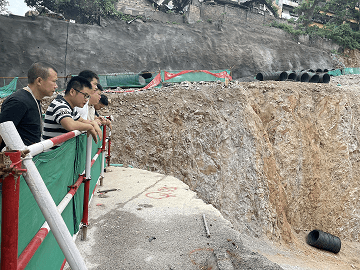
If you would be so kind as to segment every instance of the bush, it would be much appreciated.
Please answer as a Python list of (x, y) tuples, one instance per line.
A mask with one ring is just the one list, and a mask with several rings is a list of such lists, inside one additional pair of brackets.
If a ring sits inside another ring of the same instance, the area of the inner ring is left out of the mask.
[(351, 29), (350, 24), (346, 23), (340, 25), (332, 24), (327, 24), (322, 28), (315, 26), (301, 27), (301, 25), (297, 25), (297, 29), (293, 27), (295, 26), (284, 23), (280, 23), (274, 20), (270, 25), (271, 26), (279, 28), (295, 36), (306, 34), (313, 37), (316, 36), (323, 38), (326, 38), (332, 40), (336, 43), (345, 48), (354, 49), (360, 49), (360, 33)]

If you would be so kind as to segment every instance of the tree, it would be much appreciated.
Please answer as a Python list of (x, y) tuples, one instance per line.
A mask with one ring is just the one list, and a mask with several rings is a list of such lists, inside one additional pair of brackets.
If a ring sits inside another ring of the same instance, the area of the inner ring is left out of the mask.
[(6, 14), (7, 12), (7, 7), (5, 7), (9, 5), (9, 2), (5, 0), (0, 0), (0, 14)]
[(352, 20), (354, 20), (358, 22), (360, 18), (359, 5), (359, 1), (357, 0), (345, 0), (347, 1), (341, 0), (342, 1), (336, 0), (329, 0), (322, 8), (322, 12), (323, 16), (326, 16), (326, 14), (334, 14), (328, 17), (330, 17), (328, 21), (331, 23), (335, 23), (336, 25), (340, 25), (344, 23), (344, 22), (348, 22)]
[[(355, 49), (360, 49), (360, 33), (356, 32), (359, 30), (360, 13), (359, 8), (359, 0), (304, 0), (295, 10), (299, 16), (296, 28), (302, 30), (304, 34), (314, 35), (331, 39), (346, 48)], [(317, 22), (323, 25), (321, 29), (312, 22)]]
[(308, 27), (313, 21), (314, 13), (316, 14), (319, 10), (320, 6), (318, 5), (323, 1), (321, 0), (304, 0), (295, 10), (299, 16), (299, 21), (304, 27)]
[(330, 0), (326, 1), (322, 0), (304, 0), (295, 10), (299, 16), (299, 21), (305, 28), (309, 26), (313, 21), (318, 21), (324, 24), (333, 24), (340, 25), (344, 23), (352, 20), (359, 21), (360, 17), (359, 6), (359, 0)]
[(40, 12), (44, 7), (54, 12), (63, 14), (65, 18), (69, 19), (73, 19), (82, 23), (97, 23), (100, 16), (105, 17), (109, 17), (119, 15), (119, 13), (115, 8), (115, 4), (118, 0), (24, 0), (28, 6), (37, 8)]

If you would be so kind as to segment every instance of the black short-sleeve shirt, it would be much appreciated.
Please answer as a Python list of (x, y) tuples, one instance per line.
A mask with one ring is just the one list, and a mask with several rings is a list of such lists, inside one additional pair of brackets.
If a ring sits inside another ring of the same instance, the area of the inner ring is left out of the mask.
[[(0, 119), (0, 123), (8, 121), (13, 121), (25, 145), (30, 145), (41, 141), (41, 129), (40, 116), (38, 106), (36, 102), (31, 93), (23, 89), (20, 89), (5, 99), (3, 103), (1, 108)], [(6, 145), (2, 142), (1, 148)], [(37, 101), (40, 107), (40, 101)]]

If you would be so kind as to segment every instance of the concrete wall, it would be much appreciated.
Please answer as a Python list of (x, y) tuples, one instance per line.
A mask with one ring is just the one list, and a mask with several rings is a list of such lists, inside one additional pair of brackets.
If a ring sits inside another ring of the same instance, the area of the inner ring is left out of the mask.
[[(109, 20), (101, 20), (101, 25), (90, 25), (76, 24), (40, 16), (35, 18), (14, 16), (0, 16), (0, 77), (26, 77), (29, 66), (36, 61), (45, 60), (54, 64), (59, 72), (59, 76), (65, 76), (69, 74), (77, 74), (84, 69), (91, 69), (99, 74), (150, 71), (155, 72), (161, 69), (179, 70), (188, 69), (215, 69), (232, 68), (234, 78), (253, 77), (259, 72), (268, 72), (293, 69), (324, 68), (330, 69), (334, 66), (332, 57), (327, 49), (334, 48), (333, 44), (323, 41), (305, 39), (300, 42), (287, 33), (279, 29), (263, 26), (265, 17), (228, 7), (226, 13), (229, 17), (224, 17), (224, 6), (201, 5), (196, 13), (205, 18), (213, 18), (211, 14), (223, 14), (223, 19), (197, 21), (196, 15), (194, 24), (184, 23), (184, 17), (156, 11), (148, 11), (143, 21), (138, 19), (130, 22)], [(25, 86), (27, 81), (19, 81)], [(240, 19), (235, 20), (238, 14)]]

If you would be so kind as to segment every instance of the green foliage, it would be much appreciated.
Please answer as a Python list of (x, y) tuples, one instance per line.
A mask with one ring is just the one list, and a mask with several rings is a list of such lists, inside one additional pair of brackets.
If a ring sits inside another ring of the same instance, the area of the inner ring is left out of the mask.
[(272, 0), (265, 0), (266, 3), (269, 8), (270, 6), (270, 10), (272, 8), (273, 14), (277, 19), (279, 16), (278, 11), (279, 11), (278, 7), (274, 5)]
[[(309, 1), (304, 1), (294, 10), (299, 16), (294, 26), (282, 23), (274, 22), (270, 25), (272, 26), (280, 28), (294, 35), (305, 34), (315, 37), (316, 36), (332, 40), (336, 43), (345, 48), (354, 49), (360, 49), (360, 32), (352, 29), (350, 25), (350, 20), (360, 21), (360, 11), (356, 8), (360, 2), (357, 0), (330, 0), (326, 1), (316, 0), (307, 0)], [(323, 28), (314, 25), (314, 22), (321, 23)]]
[(276, 21), (273, 21), (270, 25), (270, 26), (282, 29), (287, 32), (296, 36), (304, 34), (306, 34), (305, 31), (304, 31), (300, 29), (295, 29), (293, 25), (291, 25), (284, 23), (280, 23)]
[(93, 23), (98, 23), (100, 16), (106, 18), (117, 18), (123, 20), (129, 21), (135, 18), (117, 11), (115, 7), (117, 0), (25, 0), (26, 4), (31, 7), (35, 7), (39, 9), (41, 7), (45, 7), (55, 12), (60, 13), (64, 15), (66, 19), (74, 19), (79, 22), (92, 24)]
[(287, 19), (288, 23), (292, 24), (296, 24), (296, 22), (294, 18), (289, 19), (288, 20)]
[(345, 48), (354, 49), (360, 49), (360, 36), (359, 32), (357, 32), (353, 31), (348, 23), (340, 24), (342, 25), (337, 25), (333, 23), (334, 24), (329, 24), (324, 28), (319, 30), (319, 32), (323, 37), (328, 38), (333, 40), (337, 43), (341, 45)]
[(291, 25), (284, 23), (280, 23), (275, 21), (270, 24), (270, 26), (279, 28), (295, 36), (306, 34), (310, 36), (317, 36), (322, 38), (326, 38), (331, 40), (345, 48), (354, 49), (360, 49), (360, 32), (352, 30), (349, 24), (345, 23), (340, 25), (333, 24), (328, 24), (323, 28), (319, 28), (318, 26), (300, 27), (299, 25), (297, 30)]

